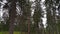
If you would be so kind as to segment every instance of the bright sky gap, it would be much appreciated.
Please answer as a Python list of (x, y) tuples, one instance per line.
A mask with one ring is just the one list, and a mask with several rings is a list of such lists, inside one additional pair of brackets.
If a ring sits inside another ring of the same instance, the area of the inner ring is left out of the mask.
[[(46, 26), (46, 20), (47, 22), (46, 13), (45, 8), (46, 8), (44, 4), (43, 4), (45, 0), (41, 0), (41, 4), (42, 10), (43, 10), (45, 14), (44, 13), (44, 18), (42, 18), (44, 26), (45, 28)], [(4, 3), (8, 3), (7, 2), (6, 0), (3, 0), (3, 2), (0, 2), (1, 3), (3, 4), (0, 8), (0, 15), (2, 18), (3, 11), (2, 13), (3, 9), (4, 8), (2, 8), (4, 4)], [(33, 16), (34, 12), (34, 9), (32, 8), (31, 7), (32, 13), (31, 15)], [(36, 0), (29, 0), (33, 2)], [(32, 4), (32, 6), (35, 6), (35, 4)], [(33, 10), (32, 11), (32, 9), (33, 9)]]

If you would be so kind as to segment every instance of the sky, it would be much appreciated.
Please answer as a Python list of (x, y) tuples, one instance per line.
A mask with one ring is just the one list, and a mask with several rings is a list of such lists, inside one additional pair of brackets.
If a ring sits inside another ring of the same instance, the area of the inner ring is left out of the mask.
[[(46, 12), (45, 8), (46, 8), (44, 4), (43, 4), (45, 0), (41, 0), (41, 7), (44, 12), (44, 18), (42, 18), (44, 26), (46, 29), (46, 24), (47, 20), (46, 16)], [(2, 9), (3, 5), (0, 7), (1, 8), (0, 11), (0, 15), (2, 18), (3, 11), (2, 13), (3, 10)], [(6, 0), (3, 0), (3, 2), (0, 2), (0, 3), (5, 4), (3, 3), (7, 3), (7, 1)], [(34, 13), (34, 9), (31, 11), (33, 11), (31, 15), (35, 14)], [(36, 0), (31, 0), (29, 1), (34, 2)], [(34, 4), (33, 6), (35, 6)]]
[(46, 8), (44, 4), (44, 1), (46, 0), (41, 0), (41, 5), (42, 11), (44, 11), (43, 15), (44, 13), (42, 20), (43, 20), (42, 24), (43, 23), (45, 29), (47, 25), (46, 22), (47, 24), (47, 15)]
[(32, 1), (33, 2), (36, 0), (30, 0), (30, 3)]
[[(45, 16), (41, 18), (43, 22), (42, 22), (44, 26), (45, 29), (47, 25), (46, 23), (47, 21), (47, 17), (46, 13), (47, 13), (45, 9), (47, 8), (45, 7), (44, 2), (46, 0), (41, 0), (40, 4), (41, 4), (42, 11), (44, 11), (43, 15), (44, 14), (43, 16)], [(34, 9), (32, 9), (32, 17), (34, 13)], [(33, 2), (36, 0), (29, 0)], [(34, 6), (35, 6), (35, 2), (34, 4), (31, 5)]]

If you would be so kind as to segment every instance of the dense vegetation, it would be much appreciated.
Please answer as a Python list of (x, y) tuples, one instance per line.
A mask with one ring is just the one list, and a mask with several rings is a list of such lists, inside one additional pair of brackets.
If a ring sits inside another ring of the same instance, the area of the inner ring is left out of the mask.
[[(0, 34), (14, 34), (12, 33), (17, 34), (60, 34), (60, 0), (44, 0), (46, 1), (38, 0), (33, 1), (27, 0), (6, 0), (6, 2), (3, 1), (5, 0), (0, 0), (1, 1), (0, 4), (0, 11), (2, 14), (2, 16), (0, 16)], [(1, 6), (2, 6), (2, 7), (1, 8)], [(45, 23), (45, 24), (44, 25), (44, 23)]]

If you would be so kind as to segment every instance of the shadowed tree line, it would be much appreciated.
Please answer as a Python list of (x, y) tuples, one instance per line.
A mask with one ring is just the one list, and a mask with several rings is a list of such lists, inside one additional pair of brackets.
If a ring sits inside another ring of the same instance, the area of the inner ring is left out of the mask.
[[(3, 17), (2, 17), (4, 19), (4, 21), (1, 21), (1, 23), (0, 23), (0, 31), (9, 31), (9, 34), (13, 34), (14, 31), (18, 31), (21, 32), (20, 34), (23, 34), (23, 32), (25, 32), (25, 34), (27, 33), (27, 34), (60, 34), (60, 5), (59, 5), (60, 3), (59, 3), (59, 0), (45, 0), (44, 5), (47, 7), (45, 9), (46, 10), (47, 20), (46, 24), (47, 24), (46, 28), (44, 28), (44, 24), (43, 24), (43, 21), (42, 18), (45, 15), (43, 14), (44, 12), (41, 6), (41, 2), (42, 0), (36, 0), (34, 2), (30, 2), (30, 0), (7, 0), (7, 3), (5, 3), (5, 5), (3, 6), (3, 10), (8, 10), (8, 11), (5, 11), (5, 13), (3, 13)], [(31, 14), (34, 16), (31, 16)], [(0, 0), (2, 2), (2, 0)], [(32, 10), (34, 10), (34, 12)], [(34, 13), (32, 14), (32, 12)], [(32, 10), (31, 10), (32, 7)], [(34, 6), (34, 5), (36, 5)], [(8, 12), (6, 13), (6, 12)], [(34, 3), (35, 3), (35, 4)], [(34, 4), (34, 5), (33, 4)], [(32, 5), (33, 5), (33, 6)], [(8, 13), (8, 14), (7, 14)]]

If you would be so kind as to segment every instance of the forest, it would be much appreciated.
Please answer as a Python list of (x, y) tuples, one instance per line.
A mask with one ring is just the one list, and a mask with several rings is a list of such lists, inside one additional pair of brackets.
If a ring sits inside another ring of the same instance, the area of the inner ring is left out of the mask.
[(0, 34), (60, 34), (60, 0), (0, 0)]

